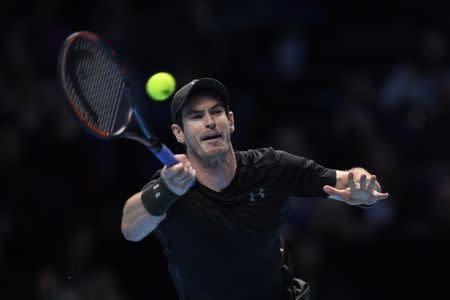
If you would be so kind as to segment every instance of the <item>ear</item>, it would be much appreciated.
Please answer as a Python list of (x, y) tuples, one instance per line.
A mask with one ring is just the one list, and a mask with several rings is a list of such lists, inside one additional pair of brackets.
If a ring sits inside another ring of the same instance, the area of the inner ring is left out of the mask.
[(227, 115), (228, 121), (229, 121), (230, 131), (232, 134), (235, 130), (234, 113), (231, 111), (229, 111)]
[(182, 128), (177, 124), (172, 124), (171, 127), (173, 133), (176, 139), (179, 143), (184, 144), (184, 134)]

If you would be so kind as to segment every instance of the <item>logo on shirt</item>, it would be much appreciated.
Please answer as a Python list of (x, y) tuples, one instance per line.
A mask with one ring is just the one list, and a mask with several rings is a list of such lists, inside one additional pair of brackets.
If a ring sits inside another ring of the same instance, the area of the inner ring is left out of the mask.
[(253, 192), (249, 193), (250, 200), (251, 202), (255, 202), (258, 197), (260, 198), (258, 199), (262, 199), (267, 195), (264, 192), (264, 188), (259, 188), (259, 191), (255, 193), (256, 192)]

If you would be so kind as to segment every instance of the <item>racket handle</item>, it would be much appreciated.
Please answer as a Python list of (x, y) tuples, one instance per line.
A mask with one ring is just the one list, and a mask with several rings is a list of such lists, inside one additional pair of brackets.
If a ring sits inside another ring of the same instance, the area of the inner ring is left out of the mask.
[(169, 167), (179, 162), (175, 157), (171, 150), (166, 146), (166, 145), (162, 144), (161, 148), (157, 151), (150, 147), (149, 148), (160, 161), (165, 165)]

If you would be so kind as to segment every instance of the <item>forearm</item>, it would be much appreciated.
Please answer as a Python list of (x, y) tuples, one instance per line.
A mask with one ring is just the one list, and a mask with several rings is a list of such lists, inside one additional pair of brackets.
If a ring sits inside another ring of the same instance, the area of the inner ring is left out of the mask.
[(141, 199), (142, 193), (141, 192), (134, 195), (128, 199), (124, 207), (123, 212), (121, 228), (123, 234), (126, 239), (132, 241), (139, 241), (152, 232), (165, 217), (167, 215), (155, 216), (150, 214), (144, 206)]

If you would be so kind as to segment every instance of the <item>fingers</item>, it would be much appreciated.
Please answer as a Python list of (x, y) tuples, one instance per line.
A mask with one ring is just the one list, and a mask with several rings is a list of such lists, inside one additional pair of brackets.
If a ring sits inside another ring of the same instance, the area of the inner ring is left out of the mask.
[(181, 189), (188, 187), (188, 188), (192, 186), (192, 185), (195, 181), (195, 177), (191, 177), (181, 180), (177, 180), (175, 183), (171, 184)]
[(386, 199), (389, 197), (389, 193), (383, 193), (375, 192), (374, 195), (377, 199), (377, 200), (381, 200)]
[(176, 154), (174, 155), (176, 159), (176, 160), (180, 161), (178, 162), (187, 161), (187, 158), (185, 154)]
[(194, 169), (190, 166), (188, 166), (187, 171), (183, 170), (183, 171), (179, 176), (177, 179), (179, 181), (184, 183), (187, 182), (187, 183), (195, 179), (195, 174), (196, 174)]
[(368, 190), (366, 191), (370, 192), (374, 189), (376, 182), (376, 177), (375, 175), (371, 175), (371, 176), (368, 183), (367, 178), (365, 174), (362, 174), (359, 179), (359, 184), (358, 188), (357, 186), (354, 179), (354, 175), (351, 171), (348, 174), (348, 187), (349, 185), (351, 191), (355, 191), (357, 189)]
[(348, 175), (348, 186), (349, 186), (351, 191), (352, 191), (356, 190), (356, 186), (354, 180), (354, 176), (352, 172), (349, 172)]
[(376, 181), (376, 176), (374, 175), (372, 175), (369, 182), (368, 187), (367, 185), (367, 190), (368, 192), (372, 192), (374, 189)]
[(362, 174), (360, 178), (360, 189), (361, 189), (365, 190), (366, 188), (366, 175), (364, 174)]
[(189, 181), (188, 180), (188, 184), (189, 188), (193, 186), (196, 180), (196, 170), (191, 167), (190, 166), (189, 171), (191, 175), (191, 177)]
[(180, 177), (183, 176), (184, 169), (185, 169), (183, 164), (184, 163), (180, 162), (168, 168), (165, 166), (161, 172), (161, 177), (165, 179), (167, 181), (171, 181)]
[(350, 189), (348, 189), (340, 190), (328, 185), (325, 185), (323, 188), (324, 191), (331, 196), (339, 196), (345, 199), (345, 200), (349, 200), (350, 193)]
[(189, 172), (189, 168), (192, 168), (188, 160), (187, 161), (186, 155), (180, 154), (176, 155), (175, 156), (175, 157), (179, 162), (176, 164), (169, 167), (165, 166), (162, 171), (162, 175), (164, 175), (164, 178), (169, 180), (174, 178), (181, 177), (185, 174)]
[(174, 192), (179, 195), (183, 194), (195, 183), (196, 179), (196, 172), (193, 168), (188, 160), (187, 161), (186, 155), (180, 154), (174, 156), (179, 162), (176, 164), (169, 167), (165, 166), (161, 172), (161, 176), (169, 188)]

